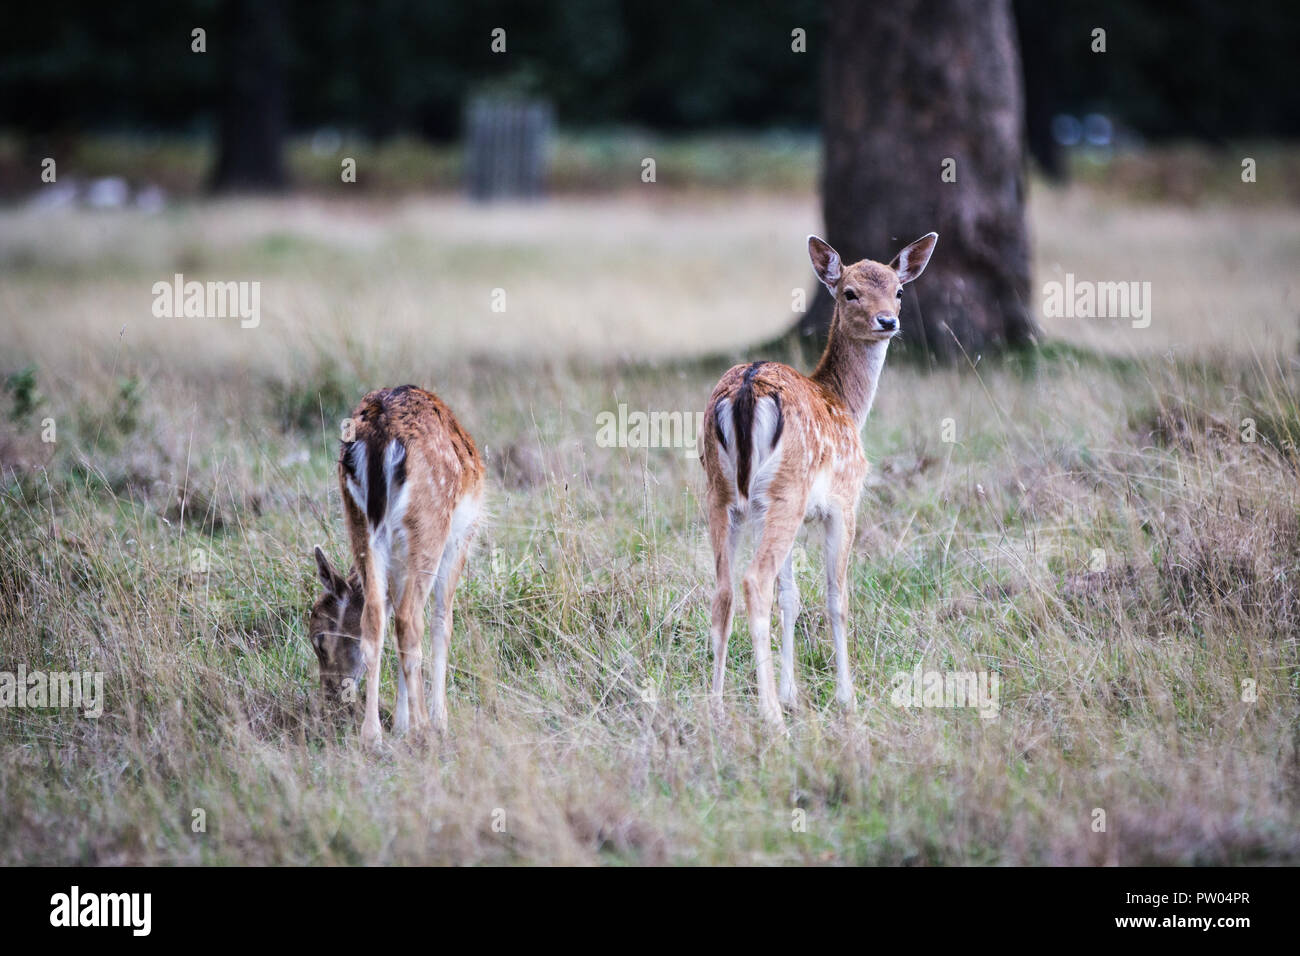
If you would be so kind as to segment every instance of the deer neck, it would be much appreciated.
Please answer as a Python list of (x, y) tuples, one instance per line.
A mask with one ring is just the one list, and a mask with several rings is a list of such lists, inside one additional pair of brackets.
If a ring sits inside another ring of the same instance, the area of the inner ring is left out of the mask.
[(832, 319), (826, 349), (811, 378), (842, 401), (860, 431), (873, 404), (890, 339), (862, 340), (851, 339), (842, 332), (838, 304)]

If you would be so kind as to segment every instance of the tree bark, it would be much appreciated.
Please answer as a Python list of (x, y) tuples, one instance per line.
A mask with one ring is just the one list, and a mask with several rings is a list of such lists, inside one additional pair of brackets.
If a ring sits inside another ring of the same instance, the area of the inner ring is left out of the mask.
[[(901, 247), (933, 229), (941, 237), (927, 271), (904, 295), (903, 340), (945, 360), (1032, 342), (1037, 330), (1029, 312), (1030, 264), (1024, 209), (1024, 109), (1019, 58), (1009, 0), (893, 0), (889, 3), (831, 0), (822, 97), (824, 141), (823, 208), (828, 240), (848, 263), (865, 257), (888, 262)], [(798, 326), (801, 333), (823, 336), (830, 322), (831, 298), (821, 289)], [(942, 181), (945, 160), (955, 160), (955, 182)]]
[(220, 44), (215, 53), (223, 58), (224, 87), (219, 116), (219, 155), (210, 181), (214, 192), (247, 191), (277, 191), (288, 184), (283, 161), (283, 142), (285, 126), (285, 79), (284, 60), (287, 35), (284, 26), (281, 0), (228, 0), (222, 29), (209, 37), (209, 49)]
[(1068, 172), (1061, 149), (1052, 132), (1052, 120), (1057, 110), (1055, 90), (1061, 66), (1068, 58), (1059, 50), (1059, 11), (1040, 0), (1015, 0), (1013, 17), (1017, 27), (1017, 42), (1021, 57), (1024, 88), (1028, 153), (1036, 162), (1043, 175), (1057, 183), (1065, 182)]

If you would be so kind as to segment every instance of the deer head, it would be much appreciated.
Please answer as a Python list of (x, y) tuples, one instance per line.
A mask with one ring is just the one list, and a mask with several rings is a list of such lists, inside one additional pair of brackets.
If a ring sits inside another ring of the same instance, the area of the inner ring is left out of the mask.
[(919, 277), (928, 263), (938, 237), (937, 233), (931, 232), (902, 249), (888, 265), (866, 259), (844, 267), (837, 251), (818, 236), (808, 236), (809, 254), (817, 276), (835, 298), (835, 320), (838, 333), (852, 340), (889, 340), (900, 332), (899, 310), (903, 286)]
[(361, 650), (362, 620), (365, 598), (359, 578), (355, 573), (346, 579), (332, 567), (322, 549), (318, 546), (313, 550), (319, 577), (324, 590), (310, 611), (308, 635), (320, 667), (320, 684), (328, 701), (342, 701), (349, 679), (354, 692), (366, 667)]

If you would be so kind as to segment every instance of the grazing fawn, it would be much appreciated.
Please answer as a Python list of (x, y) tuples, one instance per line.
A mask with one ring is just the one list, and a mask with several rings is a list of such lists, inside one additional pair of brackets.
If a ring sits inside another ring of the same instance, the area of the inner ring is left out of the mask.
[[(807, 520), (824, 525), (828, 615), (835, 645), (837, 700), (848, 709), (854, 706), (846, 639), (846, 579), (855, 530), (856, 508), (868, 467), (859, 434), (873, 402), (889, 342), (900, 331), (898, 312), (903, 286), (917, 278), (926, 267), (938, 237), (931, 232), (901, 250), (888, 266), (867, 259), (845, 267), (833, 247), (813, 235), (808, 238), (809, 253), (817, 276), (835, 298), (827, 346), (810, 378), (781, 363), (760, 362), (732, 367), (715, 387), (706, 414), (702, 459), (707, 477), (707, 507), (717, 586), (712, 605), (711, 639), (714, 662), (712, 694), (715, 707), (720, 707), (733, 605), (732, 566), (741, 530), (748, 521), (758, 528), (755, 556), (742, 581), (753, 642), (761, 716), (781, 726), (781, 706), (794, 707), (793, 631), (800, 604), (793, 569), (793, 547), (798, 529)], [(779, 704), (773, 674), (769, 633), (774, 581), (779, 585), (782, 636)]]
[(381, 651), (389, 612), (394, 616), (399, 660), (397, 705), (392, 728), (399, 734), (426, 723), (422, 674), (424, 609), (431, 590), (434, 595), (432, 701), (428, 717), (439, 732), (447, 728), (446, 669), (452, 626), (452, 600), (482, 508), (485, 468), (472, 440), (437, 395), (410, 385), (369, 392), (352, 413), (352, 439), (342, 442), (337, 469), (354, 566), (346, 579), (333, 569), (319, 546), (314, 552), (324, 592), (313, 607), (308, 631), (319, 661), (322, 689), (336, 699), (348, 679), (354, 685), (367, 673), (362, 739), (367, 746), (377, 745), (381, 736), (378, 701)]

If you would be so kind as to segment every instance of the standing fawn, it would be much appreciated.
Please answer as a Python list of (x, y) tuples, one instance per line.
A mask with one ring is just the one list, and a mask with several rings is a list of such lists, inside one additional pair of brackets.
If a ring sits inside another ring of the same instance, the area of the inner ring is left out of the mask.
[(349, 679), (353, 687), (367, 673), (362, 739), (367, 746), (377, 745), (381, 736), (378, 701), (381, 651), (389, 612), (394, 616), (399, 659), (397, 704), (392, 729), (399, 734), (426, 723), (422, 674), (424, 608), (432, 590), (435, 600), (433, 635), (432, 702), (428, 717), (439, 732), (447, 728), (446, 669), (452, 626), (452, 600), (481, 511), (485, 470), (473, 441), (438, 397), (429, 391), (407, 385), (368, 393), (352, 414), (353, 438), (342, 442), (338, 473), (354, 567), (346, 579), (333, 569), (319, 546), (314, 552), (324, 592), (311, 611), (309, 634), (320, 664), (320, 678), (325, 694), (336, 699)]
[[(781, 363), (760, 362), (732, 367), (715, 387), (707, 411), (702, 458), (707, 477), (707, 510), (716, 570), (716, 590), (712, 605), (711, 639), (714, 662), (712, 695), (715, 707), (720, 707), (733, 605), (732, 566), (741, 530), (748, 521), (758, 528), (755, 554), (743, 582), (756, 665), (760, 712), (771, 724), (782, 725), (781, 706), (795, 706), (794, 627), (800, 605), (793, 569), (793, 544), (803, 521), (818, 521), (824, 526), (828, 615), (835, 645), (837, 700), (848, 709), (854, 706), (846, 642), (846, 580), (856, 521), (856, 508), (868, 468), (860, 433), (873, 402), (889, 342), (899, 331), (898, 309), (903, 286), (917, 278), (926, 267), (938, 237), (931, 232), (901, 250), (888, 266), (867, 259), (845, 267), (833, 247), (813, 235), (808, 238), (809, 253), (817, 276), (836, 298), (827, 346), (810, 378)], [(771, 660), (770, 624), (774, 581), (779, 585), (782, 636), (779, 704)]]

